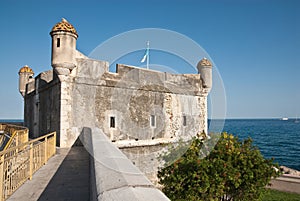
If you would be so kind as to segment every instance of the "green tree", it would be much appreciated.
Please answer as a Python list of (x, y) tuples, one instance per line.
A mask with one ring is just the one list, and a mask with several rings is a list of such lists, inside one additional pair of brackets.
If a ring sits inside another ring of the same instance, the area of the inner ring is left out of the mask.
[[(172, 164), (160, 169), (158, 173), (159, 182), (163, 187), (163, 192), (172, 200), (235, 200), (259, 200), (265, 190), (265, 186), (269, 184), (271, 178), (281, 174), (275, 169), (279, 166), (273, 162), (273, 159), (265, 159), (257, 148), (253, 146), (250, 138), (242, 141), (230, 134), (222, 133), (220, 139), (212, 135), (211, 139), (203, 140), (200, 136), (194, 137), (189, 147), (183, 155)], [(162, 160), (166, 161), (173, 157), (178, 155), (178, 150), (182, 151), (184, 147), (188, 145), (182, 141), (179, 146), (175, 146), (172, 150), (162, 156)], [(201, 157), (206, 144), (213, 142), (218, 140), (214, 148), (206, 158)]]

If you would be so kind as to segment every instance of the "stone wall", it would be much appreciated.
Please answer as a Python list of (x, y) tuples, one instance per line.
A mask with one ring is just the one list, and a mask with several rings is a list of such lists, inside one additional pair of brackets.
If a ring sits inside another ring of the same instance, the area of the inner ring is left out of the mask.
[(168, 143), (164, 144), (149, 145), (141, 146), (136, 146), (121, 148), (120, 149), (132, 162), (132, 163), (140, 169), (147, 177), (153, 184), (158, 185), (158, 180), (157, 175), (158, 167), (161, 166), (162, 161), (159, 159), (162, 152), (164, 150), (168, 147)]
[(60, 83), (58, 79), (52, 70), (42, 73), (36, 77), (34, 82), (31, 82), (27, 87), (27, 93), (24, 99), (25, 104), (24, 111), (24, 126), (28, 127), (30, 132), (30, 138), (35, 138), (46, 134), (52, 132), (57, 131), (57, 144), (59, 147), (60, 131)]

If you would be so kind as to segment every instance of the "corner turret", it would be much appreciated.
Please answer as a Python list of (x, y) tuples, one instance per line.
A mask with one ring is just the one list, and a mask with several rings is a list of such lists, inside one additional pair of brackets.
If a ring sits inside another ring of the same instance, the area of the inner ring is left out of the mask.
[(34, 74), (33, 70), (29, 67), (26, 65), (20, 69), (18, 75), (19, 73), (19, 91), (24, 98), (26, 91), (26, 85), (33, 80), (34, 80), (33, 76)]
[(56, 24), (52, 29), (50, 33), (50, 34), (52, 38), (52, 55), (51, 64), (53, 68), (58, 75), (69, 75), (72, 70), (76, 67), (76, 41), (78, 37), (77, 31), (76, 30), (66, 19), (62, 18), (62, 21)]
[(209, 93), (212, 87), (212, 64), (207, 58), (203, 58), (202, 61), (201, 59), (197, 65), (198, 73), (199, 71), (202, 82), (202, 87)]

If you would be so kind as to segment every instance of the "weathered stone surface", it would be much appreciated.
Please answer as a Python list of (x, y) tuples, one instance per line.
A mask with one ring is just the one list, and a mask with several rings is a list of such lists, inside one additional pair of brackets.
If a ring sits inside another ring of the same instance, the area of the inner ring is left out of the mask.
[(159, 161), (159, 157), (164, 149), (168, 147), (168, 143), (164, 143), (166, 144), (158, 144), (154, 146), (134, 146), (122, 148), (119, 149), (132, 161), (132, 163), (140, 169), (151, 181), (153, 183), (156, 185), (158, 184), (157, 172), (159, 167), (161, 163), (161, 161)]
[(34, 82), (31, 83), (34, 84), (34, 90), (27, 91), (27, 93), (24, 98), (24, 125), (29, 128), (31, 138), (35, 138), (48, 133), (56, 131), (57, 133), (57, 143), (59, 146), (60, 138), (60, 107), (60, 84), (57, 76), (53, 75), (53, 71), (48, 71), (36, 77)]

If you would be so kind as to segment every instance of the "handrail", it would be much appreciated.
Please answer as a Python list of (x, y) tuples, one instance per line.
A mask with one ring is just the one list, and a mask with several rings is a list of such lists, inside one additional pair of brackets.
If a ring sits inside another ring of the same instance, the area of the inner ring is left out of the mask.
[(0, 124), (0, 128), (3, 132), (5, 135), (5, 133), (9, 135), (9, 138), (7, 142), (4, 141), (3, 143), (5, 143), (2, 150), (4, 150), (8, 149), (12, 147), (18, 146), (20, 144), (24, 144), (22, 143), (28, 142), (28, 128), (11, 124)]
[(11, 135), (9, 140), (6, 144), (3, 150), (6, 150), (12, 142), (15, 136), (17, 135), (17, 131), (14, 131)]
[(17, 125), (6, 123), (0, 123), (1, 126), (7, 126), (15, 128), (18, 128), (20, 130), (26, 129), (28, 128), (23, 126)]
[(6, 150), (0, 151), (0, 157), (5, 154), (9, 152), (14, 151), (16, 149), (23, 148), (25, 146), (31, 144), (29, 143), (33, 143), (39, 141), (43, 139), (48, 138), (48, 136), (55, 135), (56, 135), (56, 132), (51, 132), (53, 133), (50, 133), (46, 135), (39, 137), (29, 141), (17, 146), (10, 148)]
[(7, 149), (0, 152), (0, 201), (4, 201), (23, 184), (26, 180), (31, 179), (33, 174), (47, 162), (56, 152), (56, 131), (48, 134)]

